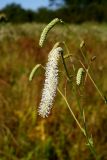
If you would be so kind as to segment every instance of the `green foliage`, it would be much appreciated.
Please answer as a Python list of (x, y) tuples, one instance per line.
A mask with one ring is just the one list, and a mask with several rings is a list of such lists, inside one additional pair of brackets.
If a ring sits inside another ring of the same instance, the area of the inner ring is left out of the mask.
[(20, 5), (13, 3), (3, 8), (0, 12), (2, 12), (6, 14), (7, 16), (7, 20), (10, 22), (15, 23), (34, 22), (48, 22), (52, 19), (56, 17), (60, 18), (63, 17), (63, 20), (70, 23), (70, 22), (77, 23), (81, 23), (85, 21), (92, 21), (103, 22), (107, 21), (107, 14), (106, 10), (107, 6), (107, 2), (106, 0), (100, 1), (78, 0), (71, 0), (57, 1), (51, 0), (50, 3), (55, 4), (53, 3), (57, 4), (57, 2), (61, 4), (61, 3), (66, 5), (61, 5), (54, 10), (52, 10), (49, 8), (42, 7), (37, 10), (38, 11), (27, 10), (23, 9)]
[(2, 10), (7, 16), (9, 22), (18, 23), (27, 22), (31, 22), (35, 20), (35, 13), (33, 11), (29, 10), (24, 10), (20, 5), (13, 3), (9, 5), (8, 5)]
[[(62, 2), (66, 5), (62, 5), (62, 7), (61, 7), (57, 10), (55, 11), (58, 13), (62, 16), (65, 21), (69, 22), (80, 23), (86, 21), (96, 21), (98, 22), (107, 21), (107, 15), (106, 11), (107, 5), (107, 0), (93, 0), (95, 1), (89, 0), (62, 0)], [(49, 2), (54, 4), (58, 1), (54, 0), (50, 0), (51, 1)]]

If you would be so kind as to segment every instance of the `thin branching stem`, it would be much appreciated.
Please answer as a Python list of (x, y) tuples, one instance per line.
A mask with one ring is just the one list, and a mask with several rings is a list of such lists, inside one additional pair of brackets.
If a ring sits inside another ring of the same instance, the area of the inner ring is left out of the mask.
[[(84, 133), (85, 138), (86, 136), (87, 144), (91, 152), (95, 158), (97, 160), (98, 160), (98, 158), (93, 144), (93, 140), (91, 144), (90, 139), (90, 137), (88, 135), (87, 125), (86, 124), (84, 110), (82, 106), (81, 108), (81, 104), (77, 94), (77, 90), (76, 86), (72, 87), (75, 88), (73, 90), (77, 101), (77, 105), (79, 109), (81, 117), (83, 122), (84, 128), (83, 127)], [(73, 70), (76, 75), (75, 69), (75, 65), (73, 69)]]
[(81, 61), (80, 59), (79, 61), (81, 65), (82, 65), (90, 79), (98, 92), (104, 101), (105, 101), (105, 98), (101, 92), (96, 84), (92, 78), (90, 74), (84, 65)]
[(68, 80), (70, 80), (70, 78), (67, 68), (64, 58), (63, 53), (61, 53), (62, 61), (64, 66), (64, 70), (65, 69)]
[(62, 92), (61, 92), (59, 88), (57, 88), (58, 91), (66, 103), (68, 108), (69, 108), (70, 112), (75, 120), (80, 129), (84, 135), (86, 135), (84, 130), (77, 119), (70, 106), (66, 98)]
[(77, 98), (77, 94), (76, 91), (78, 90), (75, 90), (75, 94), (77, 102), (77, 105), (79, 108), (82, 119), (84, 127), (85, 135), (87, 142), (87, 144), (91, 152), (94, 156), (96, 159), (97, 160), (98, 160), (98, 159), (94, 146), (90, 141), (90, 137), (89, 137), (86, 123), (85, 119), (85, 115), (83, 107), (81, 107), (80, 101), (78, 97)]
[[(85, 115), (84, 110), (83, 108), (82, 115), (83, 113), (83, 118), (84, 128), (86, 135), (86, 137), (88, 144), (87, 144), (91, 152), (94, 156), (96, 159), (97, 160), (99, 160), (98, 156), (97, 156), (94, 146), (92, 138), (90, 142), (90, 137), (88, 136), (88, 132), (86, 124)], [(91, 143), (91, 141), (92, 141), (92, 142)]]

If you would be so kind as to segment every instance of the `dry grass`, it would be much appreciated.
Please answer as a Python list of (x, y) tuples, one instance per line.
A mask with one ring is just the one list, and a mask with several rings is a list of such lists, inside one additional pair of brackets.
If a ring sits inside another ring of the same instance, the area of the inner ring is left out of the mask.
[[(50, 51), (55, 41), (64, 39), (69, 48), (71, 53), (80, 54), (79, 48), (80, 42), (84, 39), (89, 56), (96, 55), (96, 60), (93, 64), (94, 78), (101, 89), (107, 94), (107, 77), (106, 73), (107, 69), (107, 33), (106, 24), (101, 25), (95, 24), (84, 24), (80, 26), (71, 25), (68, 30), (63, 27), (57, 27), (49, 34), (48, 39), (43, 49), (38, 47), (40, 32), (43, 28), (44, 25), (40, 24), (28, 24), (13, 26), (11, 24), (1, 25), (0, 26), (0, 160), (48, 160), (89, 160), (93, 158), (86, 146), (84, 138), (76, 124), (72, 118), (64, 102), (58, 93), (57, 95), (51, 115), (47, 119), (43, 119), (38, 116), (36, 112), (34, 117), (31, 109), (35, 106), (36, 111), (41, 97), (41, 89), (43, 85), (44, 71), (39, 69), (31, 84), (28, 80), (29, 74), (33, 66), (38, 63), (45, 64), (48, 52)], [(102, 160), (107, 160), (107, 151), (106, 153), (107, 145), (107, 107), (102, 100), (88, 79), (84, 89), (85, 91), (83, 102), (86, 114), (86, 118), (89, 130), (92, 134), (96, 149)], [(80, 118), (76, 102), (72, 99), (72, 92), (68, 87), (67, 91), (69, 102), (79, 120)], [(66, 80), (60, 77), (60, 86), (64, 87), (66, 83)], [(68, 62), (68, 67), (71, 67)]]

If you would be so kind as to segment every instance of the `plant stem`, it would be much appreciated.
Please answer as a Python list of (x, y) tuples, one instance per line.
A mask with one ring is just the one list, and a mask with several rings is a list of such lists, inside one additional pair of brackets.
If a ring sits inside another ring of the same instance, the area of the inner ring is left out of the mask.
[(80, 129), (83, 133), (86, 137), (86, 134), (84, 130), (81, 126), (79, 122), (75, 116), (66, 98), (60, 90), (61, 89), (57, 88), (58, 91), (63, 98), (66, 103), (68, 108), (69, 108), (70, 112), (75, 120)]
[(84, 65), (81, 61), (79, 61), (81, 65), (82, 65), (90, 79), (98, 92), (104, 101), (105, 101), (105, 98), (101, 92), (98, 87), (95, 83), (90, 74)]
[[(94, 156), (96, 159), (96, 160), (100, 160), (99, 159), (97, 156), (94, 146), (90, 141), (90, 137), (89, 139), (87, 128), (85, 118), (85, 114), (83, 109), (83, 117), (84, 129), (86, 134), (86, 138), (88, 143), (88, 146), (91, 152)], [(92, 140), (92, 142), (93, 142), (93, 141)]]
[(61, 53), (62, 61), (67, 75), (68, 80), (70, 80), (70, 78), (66, 65), (63, 55), (63, 53)]

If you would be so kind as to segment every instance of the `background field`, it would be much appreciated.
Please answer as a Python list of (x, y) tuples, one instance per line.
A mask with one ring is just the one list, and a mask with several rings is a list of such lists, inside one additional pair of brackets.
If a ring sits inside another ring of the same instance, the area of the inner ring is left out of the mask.
[[(0, 160), (72, 160), (92, 160), (94, 159), (87, 147), (85, 139), (72, 117), (65, 103), (59, 94), (57, 93), (56, 99), (50, 116), (48, 118), (44, 119), (37, 115), (38, 106), (40, 101), (44, 78), (44, 70), (39, 70), (36, 74), (32, 82), (28, 80), (30, 72), (36, 63), (40, 63), (44, 66), (47, 60), (47, 56), (52, 47), (55, 42), (65, 40), (71, 54), (80, 55), (80, 44), (83, 39), (86, 45), (86, 49), (89, 57), (96, 56), (96, 60), (92, 64), (94, 76), (94, 79), (105, 95), (107, 95), (107, 24), (100, 25), (96, 23), (85, 23), (81, 25), (69, 25), (68, 28), (61, 26), (55, 27), (50, 33), (44, 47), (40, 48), (38, 44), (40, 34), (45, 24), (39, 24), (33, 23), (13, 25), (8, 23), (6, 24), (0, 24)], [(92, 83), (88, 79), (83, 91), (83, 101), (88, 129), (93, 138), (93, 139), (97, 153), (100, 156), (101, 160), (107, 160), (107, 106), (96, 91)], [(81, 121), (76, 101), (73, 98), (72, 92), (68, 85), (67, 92), (69, 102), (77, 118)], [(66, 83), (66, 79), (59, 76), (59, 85), (62, 91)], [(67, 62), (69, 70), (72, 74), (72, 68), (70, 62)], [(60, 60), (60, 69), (62, 69), (62, 63)], [(31, 111), (35, 109), (35, 112)]]

